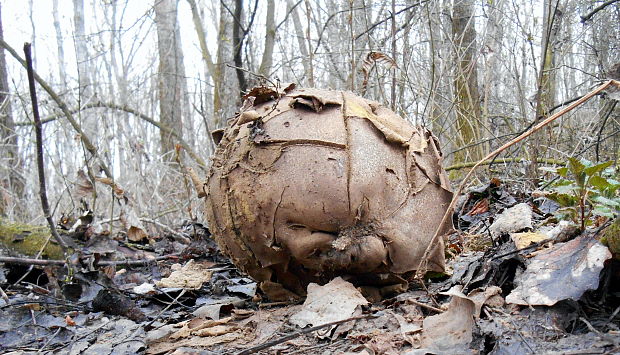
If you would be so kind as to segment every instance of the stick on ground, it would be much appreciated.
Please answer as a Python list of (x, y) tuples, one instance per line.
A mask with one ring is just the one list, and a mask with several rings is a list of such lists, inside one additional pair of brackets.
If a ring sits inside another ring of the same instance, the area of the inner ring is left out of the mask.
[(57, 231), (51, 215), (46, 190), (46, 186), (44, 166), (44, 161), (42, 141), (42, 125), (38, 109), (38, 104), (36, 92), (33, 67), (31, 53), (31, 43), (24, 43), (24, 51), (26, 59), (29, 87), (35, 124), (37, 166), (39, 181), (39, 192), (43, 211), (50, 228), (51, 233), (65, 254), (67, 253), (68, 247), (64, 240), (60, 236)]

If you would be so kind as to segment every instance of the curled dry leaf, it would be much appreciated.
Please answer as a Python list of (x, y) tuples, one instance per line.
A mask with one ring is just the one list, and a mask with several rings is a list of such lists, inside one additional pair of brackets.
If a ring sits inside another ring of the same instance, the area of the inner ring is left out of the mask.
[(423, 329), (421, 341), (422, 348), (443, 351), (447, 353), (453, 350), (466, 348), (472, 340), (472, 334), (474, 323), (474, 317), (476, 310), (476, 303), (463, 294), (460, 286), (455, 286), (444, 294), (452, 295), (452, 299), (446, 312), (436, 315), (427, 317), (423, 322)]
[[(441, 166), (441, 154), (436, 140), (428, 131), (415, 127), (388, 109), (347, 92), (316, 89), (300, 89), (287, 92), (275, 101), (255, 100), (253, 110), (262, 116), (260, 120), (244, 124), (232, 119), (215, 153), (207, 181), (206, 213), (210, 228), (218, 244), (237, 266), (259, 281), (261, 288), (272, 300), (283, 300), (303, 295), (309, 282), (324, 283), (340, 275), (347, 275), (355, 285), (386, 285), (386, 281), (405, 282), (398, 275), (415, 271), (439, 224), (452, 195), (446, 175)], [(439, 239), (429, 260), (429, 270), (440, 271), (444, 269), (443, 242)], [(452, 226), (443, 225), (440, 231), (445, 232)]]

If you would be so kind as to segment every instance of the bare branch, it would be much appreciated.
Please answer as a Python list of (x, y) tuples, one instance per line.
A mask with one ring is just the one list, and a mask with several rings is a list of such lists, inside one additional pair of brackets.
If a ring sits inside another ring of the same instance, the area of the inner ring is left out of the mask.
[(36, 145), (37, 166), (39, 182), (39, 191), (43, 213), (49, 225), (51, 233), (65, 254), (66, 255), (68, 250), (68, 246), (58, 233), (51, 215), (47, 196), (45, 175), (43, 149), (42, 126), (40, 119), (35, 84), (31, 53), (31, 43), (24, 43), (24, 51), (26, 59), (29, 87), (35, 125)]
[[(96, 148), (83, 130), (78, 122), (74, 118), (67, 106), (57, 93), (53, 90), (49, 84), (40, 77), (37, 73), (33, 71), (33, 76), (36, 81), (48, 94), (61, 110), (74, 129), (79, 135), (82, 142), (91, 155), (98, 158), (101, 168), (108, 177), (112, 177), (111, 171), (98, 153)], [(3, 40), (0, 38), (0, 46), (7, 50), (24, 68), (27, 68), (26, 61), (20, 57), (14, 49)]]
[(594, 9), (589, 13), (583, 16), (580, 16), (581, 20), (581, 23), (584, 23), (590, 20), (594, 15), (608, 6), (617, 2), (620, 1), (620, 0), (609, 0)]

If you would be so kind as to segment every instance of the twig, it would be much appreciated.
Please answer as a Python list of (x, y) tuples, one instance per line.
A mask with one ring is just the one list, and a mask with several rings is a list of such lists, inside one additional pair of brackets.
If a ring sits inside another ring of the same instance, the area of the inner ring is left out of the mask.
[(10, 305), (10, 300), (4, 290), (0, 287), (0, 297), (5, 301), (7, 305)]
[(294, 333), (290, 334), (269, 342), (265, 343), (249, 348), (237, 353), (236, 355), (249, 355), (282, 343), (300, 336), (323, 328), (348, 322), (361, 319), (376, 318), (377, 316), (373, 314), (369, 314), (360, 316), (352, 317), (342, 320), (327, 323), (310, 328), (306, 328)]
[(178, 303), (178, 300), (185, 294), (187, 290), (183, 289), (175, 299), (164, 308), (148, 323), (143, 326), (138, 327), (127, 337), (118, 344), (134, 341), (136, 341), (144, 343), (144, 340), (140, 339), (134, 339), (139, 330), (143, 329), (147, 329), (151, 327), (156, 320), (166, 311), (173, 305)]
[(443, 313), (444, 311), (444, 310), (432, 306), (418, 301), (413, 299), (407, 299), (406, 303), (407, 302), (409, 302), (414, 304), (420, 307), (426, 308), (435, 312), (439, 313)]
[(31, 43), (25, 43), (23, 48), (25, 53), (27, 68), (29, 87), (35, 124), (36, 145), (37, 159), (37, 166), (40, 190), (39, 192), (41, 201), (42, 209), (50, 228), (51, 233), (65, 254), (66, 255), (68, 250), (68, 246), (58, 233), (51, 215), (46, 191), (46, 187), (42, 141), (42, 125), (40, 119), (35, 84), (31, 53)]
[(237, 66), (229, 64), (226, 64), (227, 67), (247, 73), (258, 78), (259, 79), (263, 80), (268, 83), (277, 88), (277, 84), (268, 78), (264, 75), (256, 73), (242, 67)]
[(543, 240), (538, 242), (532, 243), (531, 245), (508, 252), (492, 257), (490, 260), (494, 260), (507, 256), (514, 254), (520, 253), (520, 252), (536, 248), (547, 243), (555, 240), (555, 238), (547, 238)]
[[(50, 265), (65, 265), (65, 260), (49, 259), (38, 259), (15, 257), (0, 257), (0, 263), (23, 265), (37, 265), (41, 266)], [(106, 260), (97, 262), (97, 265), (101, 266), (122, 265), (139, 265), (151, 263), (151, 262), (177, 258), (181, 254), (175, 253), (156, 257), (152, 259), (126, 260), (118, 261), (114, 261)]]
[(37, 352), (37, 354), (42, 352), (59, 333), (63, 328), (64, 327), (58, 327), (57, 331), (45, 342)]
[(580, 16), (581, 20), (581, 23), (584, 23), (591, 19), (595, 14), (602, 10), (606, 7), (614, 3), (620, 1), (618, 0), (609, 0), (594, 9), (589, 13), (584, 16)]
[(182, 233), (176, 231), (164, 224), (155, 220), (149, 218), (141, 217), (139, 220), (146, 223), (150, 223), (155, 225), (161, 228), (167, 232), (173, 235), (177, 240), (182, 242), (187, 243), (191, 242), (190, 238), (186, 235)]
[(454, 193), (453, 197), (436, 230), (434, 235), (431, 239), (420, 261), (416, 270), (416, 277), (423, 283), (423, 277), (426, 272), (426, 264), (432, 249), (440, 235), (442, 228), (448, 221), (456, 204), (460, 194), (466, 185), (468, 180), (471, 176), (478, 166), (495, 157), (508, 148), (520, 142), (558, 118), (584, 103), (597, 94), (612, 85), (620, 87), (620, 82), (613, 80), (609, 80), (582, 97), (557, 113), (547, 118), (527, 131), (490, 153), (473, 166), (463, 179)]
[[(521, 162), (527, 159), (523, 158), (516, 157), (518, 158), (512, 158), (498, 159), (486, 161), (479, 165), (499, 164), (508, 163)], [(465, 162), (461, 163), (452, 165), (445, 168), (446, 171), (463, 169), (466, 168), (470, 168), (477, 164), (477, 162)], [(546, 164), (555, 165), (560, 165), (562, 166), (566, 165), (566, 161), (558, 160), (554, 159), (538, 158), (537, 162)]]

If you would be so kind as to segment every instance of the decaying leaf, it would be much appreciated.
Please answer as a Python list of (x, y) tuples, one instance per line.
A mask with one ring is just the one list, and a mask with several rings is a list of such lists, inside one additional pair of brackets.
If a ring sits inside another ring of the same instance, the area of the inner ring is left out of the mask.
[(352, 284), (338, 277), (325, 285), (321, 286), (311, 283), (308, 287), (308, 296), (303, 305), (301, 310), (290, 318), (291, 323), (303, 328), (308, 325), (313, 326), (346, 319), (361, 314), (361, 306), (369, 303)]
[(361, 67), (362, 72), (364, 77), (362, 85), (362, 92), (364, 93), (366, 90), (370, 74), (372, 70), (376, 64), (383, 64), (388, 68), (397, 67), (396, 61), (389, 56), (381, 52), (377, 51), (370, 51), (366, 56)]
[(436, 350), (448, 352), (452, 351), (456, 349), (460, 350), (467, 348), (472, 339), (472, 332), (474, 324), (474, 317), (476, 310), (476, 304), (461, 292), (460, 286), (455, 286), (444, 294), (452, 295), (452, 299), (446, 312), (436, 315), (427, 317), (423, 322), (423, 328), (421, 342), (421, 346), (426, 349)]
[(522, 249), (531, 246), (531, 245), (542, 241), (548, 239), (547, 235), (542, 233), (536, 232), (524, 232), (522, 233), (511, 233), (510, 236), (514, 243), (517, 249)]
[(503, 305), (503, 299), (501, 296), (501, 288), (494, 286), (483, 289), (481, 288), (471, 291), (467, 296), (461, 292), (462, 286), (457, 285), (452, 287), (449, 291), (441, 293), (452, 296), (446, 312), (436, 315), (427, 317), (423, 322), (423, 327), (420, 345), (426, 351), (455, 354), (466, 353), (471, 353), (467, 350), (472, 340), (472, 333), (475, 322), (479, 317), (483, 304), (498, 306)]
[(497, 216), (495, 221), (489, 228), (490, 232), (495, 236), (499, 236), (502, 234), (506, 234), (520, 231), (532, 228), (532, 209), (527, 203), (521, 203), (507, 209)]
[(189, 260), (183, 267), (179, 264), (174, 264), (172, 267), (173, 272), (168, 277), (156, 282), (156, 285), (161, 288), (173, 288), (196, 289), (200, 289), (204, 282), (208, 282), (211, 279), (212, 271), (208, 269), (213, 266), (213, 263), (207, 262), (194, 262), (194, 260)]
[(77, 179), (76, 184), (74, 189), (76, 197), (82, 197), (87, 196), (93, 193), (94, 187), (91, 181), (83, 170), (79, 170), (77, 173)]
[(220, 320), (207, 320), (200, 318), (195, 318), (191, 320), (181, 322), (176, 325), (180, 329), (168, 335), (169, 331), (164, 332), (164, 337), (161, 339), (154, 339), (149, 346), (147, 350), (147, 354), (156, 354), (165, 353), (183, 346), (200, 347), (206, 347), (237, 340), (245, 336), (244, 332), (239, 330), (237, 326), (228, 324), (232, 318), (228, 317)]
[(506, 302), (523, 305), (544, 305), (551, 306), (561, 300), (569, 299), (578, 300), (585, 291), (598, 288), (600, 272), (603, 268), (605, 261), (611, 257), (609, 250), (594, 238), (585, 235), (564, 243), (556, 244), (550, 249), (539, 254), (530, 260), (526, 270), (515, 277), (516, 288), (506, 297)]
[[(284, 93), (277, 102), (256, 100), (250, 109), (261, 115), (261, 120), (240, 124), (238, 120), (231, 120), (216, 151), (206, 184), (206, 213), (210, 229), (221, 248), (235, 264), (259, 282), (261, 288), (272, 300), (285, 300), (304, 295), (306, 286), (311, 282), (322, 284), (340, 275), (347, 275), (356, 286), (378, 284), (383, 287), (391, 276), (415, 271), (439, 224), (452, 195), (446, 175), (441, 166), (441, 154), (437, 142), (429, 132), (413, 126), (389, 110), (378, 104), (345, 92), (316, 89), (300, 89)], [(431, 271), (444, 271), (443, 241), (439, 240), (428, 264)], [(442, 234), (452, 226), (444, 225)], [(264, 98), (263, 90), (256, 94)], [(280, 96), (271, 92), (269, 97)]]

